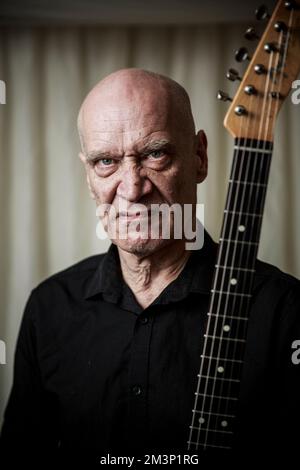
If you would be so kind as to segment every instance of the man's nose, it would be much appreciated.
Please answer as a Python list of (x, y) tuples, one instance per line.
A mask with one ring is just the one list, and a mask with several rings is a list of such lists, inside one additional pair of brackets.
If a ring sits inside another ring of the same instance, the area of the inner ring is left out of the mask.
[(131, 164), (126, 166), (122, 172), (119, 184), (117, 190), (117, 195), (131, 202), (137, 202), (144, 196), (152, 192), (152, 183), (147, 177), (143, 168), (136, 164)]

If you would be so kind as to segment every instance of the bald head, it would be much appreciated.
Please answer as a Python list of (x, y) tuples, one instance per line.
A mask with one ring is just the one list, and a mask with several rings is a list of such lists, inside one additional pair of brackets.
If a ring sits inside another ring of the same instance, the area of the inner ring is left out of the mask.
[(156, 113), (161, 115), (165, 114), (166, 118), (171, 119), (178, 130), (187, 134), (191, 138), (195, 133), (195, 127), (191, 109), (190, 101), (187, 93), (183, 87), (173, 80), (165, 76), (141, 69), (131, 68), (119, 70), (107, 76), (102, 80), (96, 84), (86, 97), (80, 109), (78, 117), (78, 128), (82, 149), (85, 150), (85, 137), (89, 130), (89, 126), (95, 126), (99, 116), (103, 110), (104, 119), (101, 124), (105, 127), (105, 114), (109, 108), (110, 116), (116, 115), (119, 118), (126, 120), (140, 112), (144, 112), (145, 118), (151, 114)]
[[(201, 130), (196, 134), (189, 98), (185, 90), (177, 83), (169, 78), (142, 69), (123, 69), (111, 74), (98, 83), (89, 93), (82, 104), (78, 118), (78, 127), (83, 148), (79, 155), (85, 167), (90, 194), (100, 208), (109, 206), (114, 208), (116, 217), (110, 212), (102, 215), (103, 226), (107, 227), (119, 220), (122, 228), (130, 221), (122, 219), (124, 212), (135, 204), (141, 204), (148, 210), (153, 205), (166, 204), (170, 206), (178, 203), (181, 207), (191, 204), (194, 210), (197, 198), (197, 184), (205, 179), (207, 171), (206, 140)], [(156, 250), (170, 242), (160, 237), (154, 239), (145, 232), (139, 234), (137, 240), (134, 234), (129, 234), (124, 238), (119, 231), (114, 238), (120, 249), (143, 256)], [(170, 226), (174, 220), (170, 215)]]

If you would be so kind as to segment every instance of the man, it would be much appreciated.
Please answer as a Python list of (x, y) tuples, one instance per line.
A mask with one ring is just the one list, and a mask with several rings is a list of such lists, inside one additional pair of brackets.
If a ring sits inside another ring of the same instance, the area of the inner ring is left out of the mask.
[[(184, 89), (171, 79), (139, 69), (124, 69), (111, 74), (95, 86), (85, 99), (79, 113), (78, 124), (82, 150), (80, 157), (85, 167), (88, 185), (104, 226), (113, 242), (106, 254), (91, 257), (47, 279), (33, 290), (27, 303), (16, 349), (14, 382), (5, 417), (1, 440), (3, 451), (20, 450), (28, 456), (40, 452), (48, 458), (53, 455), (89, 458), (94, 463), (104, 457), (142, 455), (146, 453), (185, 454), (191, 421), (217, 246), (206, 232), (203, 248), (196, 250), (186, 250), (186, 236), (175, 238), (175, 214), (166, 214), (171, 237), (149, 235), (148, 219), (153, 205), (192, 204), (192, 225), (195, 229), (196, 188), (207, 175), (207, 143), (203, 130), (196, 134), (189, 99)], [(268, 454), (279, 442), (293, 450), (292, 419), (299, 417), (299, 369), (292, 361), (292, 342), (300, 337), (299, 306), (299, 281), (269, 265), (257, 262), (241, 395), (241, 422), (238, 432), (238, 450), (257, 456), (262, 449)], [(136, 221), (143, 229), (134, 231)]]

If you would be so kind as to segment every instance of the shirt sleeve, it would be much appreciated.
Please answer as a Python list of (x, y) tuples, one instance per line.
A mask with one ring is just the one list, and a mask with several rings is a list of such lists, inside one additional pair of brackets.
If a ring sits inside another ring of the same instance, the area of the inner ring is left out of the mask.
[(0, 445), (1, 455), (13, 460), (22, 454), (22, 459), (29, 455), (32, 459), (38, 455), (45, 454), (49, 450), (53, 450), (57, 444), (58, 440), (56, 436), (54, 421), (51, 415), (51, 405), (49, 399), (43, 387), (39, 366), (36, 327), (36, 321), (38, 310), (37, 294), (34, 289), (30, 295), (25, 307), (16, 346), (14, 364), (13, 384), (4, 416), (4, 420), (0, 437)]
[(300, 414), (300, 298), (299, 283), (294, 288), (290, 290), (281, 309), (280, 314), (277, 321), (275, 337), (278, 339), (277, 343), (279, 347), (274, 349), (274, 361), (276, 365), (276, 369), (274, 389), (278, 400), (277, 407), (274, 407), (274, 416), (279, 412), (278, 420), (281, 424), (281, 429), (278, 428), (278, 434), (283, 436), (283, 443), (288, 450), (292, 452), (298, 449)]

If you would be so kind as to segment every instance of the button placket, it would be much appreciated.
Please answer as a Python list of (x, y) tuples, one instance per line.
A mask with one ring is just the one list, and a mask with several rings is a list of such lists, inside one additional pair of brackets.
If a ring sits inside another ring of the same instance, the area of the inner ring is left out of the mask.
[(144, 316), (139, 318), (139, 322), (142, 324), (147, 324), (149, 320), (148, 316)]
[(141, 435), (142, 431), (146, 429), (147, 425), (147, 391), (149, 370), (148, 372), (151, 343), (152, 318), (148, 315), (144, 315), (140, 317), (137, 317), (133, 334), (131, 349), (131, 357), (129, 371), (129, 389), (131, 397), (129, 404), (129, 418), (134, 438), (136, 438)]

